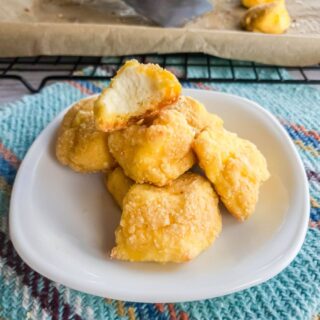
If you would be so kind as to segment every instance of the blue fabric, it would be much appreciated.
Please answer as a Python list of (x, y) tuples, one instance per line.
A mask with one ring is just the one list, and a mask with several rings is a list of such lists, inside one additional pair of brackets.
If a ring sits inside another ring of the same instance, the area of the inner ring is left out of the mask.
[[(319, 312), (320, 302), (320, 233), (319, 228), (320, 212), (320, 142), (320, 91), (315, 88), (304, 85), (227, 84), (185, 83), (185, 87), (212, 89), (239, 95), (254, 100), (273, 113), (282, 123), (295, 143), (304, 163), (310, 181), (311, 208), (310, 226), (302, 249), (293, 262), (280, 274), (263, 284), (237, 293), (209, 300), (172, 304), (149, 304), (124, 302), (106, 299), (78, 292), (52, 282), (39, 275), (24, 264), (13, 249), (8, 233), (8, 213), (11, 188), (17, 169), (15, 159), (21, 160), (36, 137), (62, 109), (91, 92), (99, 92), (104, 83), (82, 83), (58, 83), (46, 88), (39, 94), (27, 96), (16, 102), (5, 105), (0, 111), (0, 239), (1, 243), (0, 258), (0, 316), (6, 319), (174, 319), (299, 319), (310, 319)], [(277, 75), (274, 70), (265, 70), (264, 76), (273, 78)], [(242, 69), (243, 76), (251, 76)]]

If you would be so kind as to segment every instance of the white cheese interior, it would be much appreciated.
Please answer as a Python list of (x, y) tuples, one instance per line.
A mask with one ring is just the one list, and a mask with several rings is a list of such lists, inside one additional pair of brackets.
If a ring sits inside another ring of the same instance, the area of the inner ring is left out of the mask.
[(113, 85), (112, 89), (107, 91), (103, 98), (104, 106), (105, 104), (108, 113), (115, 113), (119, 114), (134, 113), (141, 109), (141, 111), (150, 104), (151, 98), (153, 101), (156, 91), (155, 84), (153, 80), (145, 74), (136, 72), (136, 67), (130, 67), (123, 71), (123, 72), (116, 80)]

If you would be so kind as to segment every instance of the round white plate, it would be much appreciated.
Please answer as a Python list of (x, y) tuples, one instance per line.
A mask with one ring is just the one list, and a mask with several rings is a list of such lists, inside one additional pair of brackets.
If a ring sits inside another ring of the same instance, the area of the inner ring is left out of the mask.
[(294, 146), (289, 137), (274, 117), (254, 102), (236, 96), (215, 92), (196, 90), (185, 90), (184, 94), (189, 95), (204, 103), (208, 110), (224, 118), (226, 128), (254, 142), (267, 158), (271, 178), (262, 186), (259, 203), (253, 216), (246, 222), (240, 223), (227, 213), (223, 211), (223, 227), (222, 234), (214, 244), (193, 261), (183, 264), (132, 263), (110, 260), (107, 255), (114, 243), (114, 231), (120, 220), (120, 211), (104, 188), (101, 175), (84, 175), (75, 173), (58, 163), (54, 154), (55, 134), (65, 111), (58, 116), (41, 134), (33, 144), (22, 163), (16, 178), (12, 194), (10, 214), (10, 233), (15, 248), (24, 261), (32, 268), (48, 278), (75, 289), (96, 295), (129, 301), (146, 302), (176, 302), (216, 297), (244, 289), (263, 282), (274, 276), (286, 267), (295, 257), (302, 245), (307, 229), (309, 210), (308, 186), (302, 163)]

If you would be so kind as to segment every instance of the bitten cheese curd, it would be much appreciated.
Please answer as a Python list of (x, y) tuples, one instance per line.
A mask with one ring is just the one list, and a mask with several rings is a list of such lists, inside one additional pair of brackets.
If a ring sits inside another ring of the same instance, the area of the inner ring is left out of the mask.
[(130, 123), (134, 123), (147, 116), (158, 113), (161, 109), (169, 105), (177, 100), (181, 92), (181, 85), (175, 76), (170, 72), (154, 64), (141, 64), (136, 60), (129, 60), (119, 70), (107, 88), (103, 90), (96, 102), (94, 111), (96, 123), (98, 128), (103, 131), (110, 131), (127, 127)]

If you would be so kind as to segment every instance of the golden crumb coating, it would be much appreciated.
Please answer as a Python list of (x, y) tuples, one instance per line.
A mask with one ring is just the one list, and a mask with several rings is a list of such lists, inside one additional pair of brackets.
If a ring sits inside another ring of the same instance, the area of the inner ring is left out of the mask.
[(269, 178), (269, 174), (266, 161), (264, 157), (254, 144), (246, 140), (240, 138), (236, 135), (224, 129), (215, 129), (211, 127), (206, 129), (198, 135), (194, 142), (194, 149), (199, 160), (200, 167), (205, 171), (206, 175), (213, 184), (222, 201), (231, 214), (240, 220), (246, 220), (254, 211), (258, 198), (260, 185)]
[(286, 1), (282, 0), (243, 0), (241, 1), (243, 6), (249, 8), (259, 5), (264, 4), (275, 2), (280, 2), (284, 3)]
[(242, 25), (245, 30), (249, 31), (265, 33), (274, 34), (281, 34), (285, 32), (289, 28), (291, 23), (291, 19), (287, 10), (284, 2), (278, 1), (279, 2), (274, 2), (260, 5), (250, 8), (245, 15), (242, 20)]
[(195, 131), (197, 133), (204, 129), (206, 127), (210, 126), (219, 127), (223, 127), (223, 120), (214, 114), (210, 113), (206, 110), (205, 106), (195, 99), (187, 96), (180, 96), (176, 102), (170, 106), (170, 108), (178, 111), (183, 114), (188, 123)]
[(195, 157), (191, 148), (194, 137), (194, 131), (188, 124), (182, 114), (175, 110), (163, 110), (153, 121), (150, 125), (134, 125), (122, 130), (111, 132), (108, 139), (110, 151), (116, 160), (123, 169), (126, 175), (138, 183), (148, 183), (160, 186), (168, 184), (192, 167), (195, 162)]
[(96, 129), (93, 112), (95, 98), (91, 98), (81, 100), (74, 105), (65, 115), (60, 127), (56, 144), (56, 155), (58, 160), (63, 164), (68, 166), (76, 171), (85, 173), (90, 172), (94, 172), (106, 170), (114, 166), (114, 161), (108, 149), (107, 140), (107, 134)]
[(122, 210), (122, 206), (123, 200), (130, 188), (134, 183), (131, 179), (126, 176), (123, 171), (120, 167), (116, 167), (111, 173), (107, 173), (105, 177), (105, 184), (108, 190), (115, 200)]
[(134, 123), (146, 117), (159, 112), (163, 108), (177, 100), (181, 92), (181, 85), (175, 76), (170, 72), (154, 64), (141, 64), (136, 60), (129, 60), (119, 70), (117, 74), (112, 80), (108, 88), (104, 89), (96, 102), (94, 111), (96, 123), (98, 128), (103, 131), (110, 131), (126, 127), (130, 124)]
[(116, 231), (116, 246), (112, 249), (111, 257), (116, 259), (134, 261), (177, 262), (185, 262), (194, 258), (211, 245), (222, 229), (222, 223), (218, 205), (218, 199), (208, 180), (202, 176), (192, 173), (186, 173), (176, 180), (169, 186), (160, 188), (156, 186), (135, 184), (130, 189), (123, 201), (123, 211), (120, 224)]

